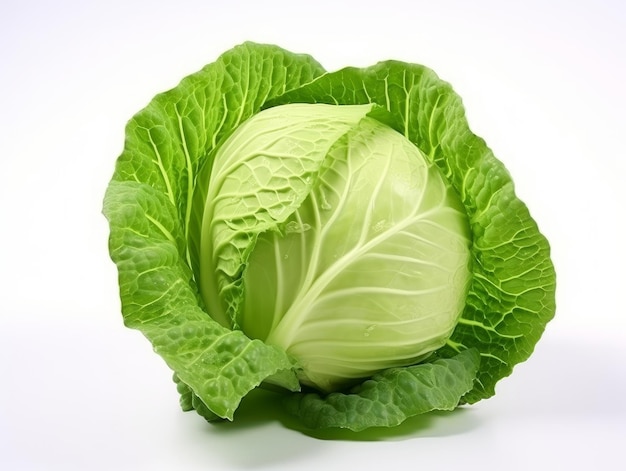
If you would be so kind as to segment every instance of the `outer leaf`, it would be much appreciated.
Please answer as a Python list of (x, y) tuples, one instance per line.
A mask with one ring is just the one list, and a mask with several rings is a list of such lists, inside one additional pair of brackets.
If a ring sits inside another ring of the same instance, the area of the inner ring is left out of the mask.
[(158, 96), (129, 122), (126, 133), (126, 144), (105, 197), (104, 212), (111, 225), (110, 251), (119, 271), (122, 308), (126, 325), (141, 331), (182, 381), (212, 411), (222, 417), (230, 418), (242, 397), (266, 378), (293, 366), (285, 353), (222, 327), (204, 311), (192, 276), (193, 252), (188, 246), (192, 213), (191, 205), (199, 169), (205, 165), (210, 170), (212, 150), (244, 120), (258, 110), (265, 100), (309, 81), (324, 71), (311, 57), (288, 53), (276, 47), (248, 43), (231, 50), (197, 73), (186, 78), (174, 89)]
[(465, 398), (470, 403), (493, 395), (496, 382), (511, 373), (514, 365), (527, 359), (555, 310), (555, 275), (546, 239), (542, 236), (524, 204), (516, 197), (511, 179), (503, 165), (494, 156), (483, 140), (472, 133), (467, 123), (461, 101), (448, 84), (442, 81), (430, 70), (422, 66), (390, 61), (365, 69), (348, 68), (322, 77), (269, 103), (268, 107), (280, 103), (298, 102), (348, 104), (376, 103), (385, 106), (394, 119), (395, 128), (420, 148), (437, 165), (459, 194), (470, 219), (472, 234), (473, 279), (465, 311), (447, 347), (440, 351), (440, 355), (451, 356), (466, 348), (476, 348), (483, 356), (476, 386)]
[(119, 269), (119, 282), (126, 326), (141, 330), (151, 341), (155, 350), (176, 373), (179, 378), (216, 414), (222, 417), (232, 419), (233, 413), (243, 396), (267, 377), (279, 371), (292, 368), (293, 364), (283, 351), (258, 341), (252, 341), (239, 331), (230, 331), (211, 319), (198, 305), (195, 293), (191, 286), (191, 271), (181, 256), (184, 240), (173, 208), (164, 195), (151, 187), (133, 182), (111, 182), (107, 194), (104, 211), (111, 224), (110, 248), (112, 257)]
[(349, 394), (332, 393), (325, 397), (313, 393), (292, 394), (287, 401), (287, 406), (290, 411), (300, 417), (306, 425), (312, 428), (340, 427), (358, 431), (371, 427), (390, 427), (400, 424), (407, 418), (435, 410), (453, 410), (459, 403), (459, 398), (472, 388), (480, 358), (477, 350), (471, 349), (452, 357), (410, 367), (388, 369), (366, 381)]

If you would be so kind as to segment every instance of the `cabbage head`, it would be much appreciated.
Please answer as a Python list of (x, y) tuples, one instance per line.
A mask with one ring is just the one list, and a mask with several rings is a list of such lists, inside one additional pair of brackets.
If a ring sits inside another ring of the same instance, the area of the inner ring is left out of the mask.
[(509, 174), (481, 139), (470, 131), (459, 96), (431, 70), (421, 65), (386, 60), (371, 67), (326, 72), (313, 58), (269, 45), (246, 43), (227, 52), (171, 90), (157, 96), (127, 124), (125, 146), (105, 196), (104, 212), (110, 223), (110, 255), (118, 267), (124, 324), (142, 332), (173, 371), (184, 411), (194, 409), (207, 420), (232, 419), (241, 400), (256, 387), (272, 388), (284, 396), (284, 405), (308, 427), (340, 427), (354, 430), (399, 424), (408, 417), (434, 410), (447, 410), (493, 396), (496, 383), (530, 355), (555, 310), (555, 276), (547, 241), (516, 194)]

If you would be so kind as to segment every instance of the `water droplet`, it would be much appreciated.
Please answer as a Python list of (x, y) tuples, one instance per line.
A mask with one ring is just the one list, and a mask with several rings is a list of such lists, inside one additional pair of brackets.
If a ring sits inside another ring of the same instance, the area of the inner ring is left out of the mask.
[(375, 329), (376, 325), (370, 325), (365, 329), (364, 333), (364, 337), (369, 337), (372, 331)]
[(285, 225), (285, 229), (286, 233), (303, 233), (311, 229), (310, 225), (306, 223), (300, 223), (294, 220), (290, 221)]
[(374, 224), (372, 227), (372, 231), (375, 233), (379, 233), (384, 231), (387, 225), (387, 221), (384, 219), (382, 219)]

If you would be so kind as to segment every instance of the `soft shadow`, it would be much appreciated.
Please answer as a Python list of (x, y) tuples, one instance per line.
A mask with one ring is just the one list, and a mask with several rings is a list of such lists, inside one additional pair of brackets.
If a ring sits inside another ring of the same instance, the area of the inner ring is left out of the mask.
[[(361, 442), (384, 442), (457, 435), (469, 432), (478, 427), (480, 414), (469, 408), (462, 408), (449, 412), (436, 412), (414, 417), (395, 427), (388, 428), (378, 427), (359, 432), (340, 429), (311, 430), (303, 426), (298, 418), (288, 413), (282, 403), (285, 395), (262, 389), (256, 389), (246, 396), (237, 410), (233, 421), (205, 422), (193, 413), (187, 415), (192, 430), (196, 431), (181, 438), (187, 449), (191, 445), (195, 462), (205, 462), (207, 454), (221, 462), (230, 469), (254, 470), (281, 467), (289, 464), (290, 468), (296, 469), (316, 456), (332, 452), (332, 442), (340, 441)], [(199, 428), (204, 433), (197, 433)]]
[(272, 422), (279, 422), (288, 428), (293, 428), (297, 423), (297, 419), (286, 412), (282, 404), (283, 396), (282, 394), (261, 388), (256, 388), (246, 395), (243, 399), (235, 414), (233, 422), (225, 421), (221, 421), (211, 422), (211, 424), (220, 430), (220, 433), (231, 433), (239, 430), (252, 429), (266, 424)]
[(430, 437), (455, 435), (469, 432), (477, 426), (476, 416), (467, 409), (460, 408), (453, 411), (436, 411), (409, 418), (399, 425), (392, 427), (374, 427), (358, 432), (345, 429), (334, 428), (315, 430), (307, 430), (300, 428), (300, 432), (312, 437), (322, 440), (361, 441), (397, 441)]
[(218, 422), (213, 425), (224, 433), (232, 433), (239, 430), (252, 429), (271, 422), (278, 422), (285, 428), (319, 440), (368, 441), (396, 441), (422, 437), (450, 436), (469, 432), (479, 426), (479, 415), (475, 414), (469, 407), (463, 407), (450, 411), (437, 411), (412, 417), (395, 427), (375, 427), (358, 432), (340, 428), (312, 429), (303, 426), (297, 418), (286, 411), (282, 403), (284, 395), (261, 389), (255, 389), (242, 402), (236, 413), (234, 422)]
[[(249, 393), (242, 401), (232, 422), (228, 421), (205, 422), (203, 427), (204, 433), (202, 438), (197, 440), (198, 444), (202, 449), (201, 453), (209, 452), (213, 457), (217, 456), (231, 469), (266, 469), (289, 463), (295, 468), (300, 461), (306, 461), (323, 452), (324, 442), (309, 439), (297, 433), (293, 433), (294, 418), (287, 414), (281, 403), (282, 395), (258, 388)], [(207, 443), (210, 443), (210, 450), (207, 450)], [(210, 436), (210, 440), (206, 440), (206, 434)]]
[(298, 424), (294, 427), (284, 424), (285, 426), (311, 437), (321, 440), (346, 441), (397, 441), (430, 437), (459, 435), (468, 432), (476, 428), (478, 423), (477, 418), (469, 409), (459, 408), (453, 411), (436, 411), (409, 418), (399, 425), (392, 427), (374, 427), (358, 432), (339, 428), (317, 429), (307, 429)]

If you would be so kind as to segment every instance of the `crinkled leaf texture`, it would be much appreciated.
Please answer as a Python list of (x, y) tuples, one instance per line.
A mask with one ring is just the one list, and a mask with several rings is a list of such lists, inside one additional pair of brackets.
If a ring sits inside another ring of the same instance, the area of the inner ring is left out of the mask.
[(402, 368), (389, 368), (365, 381), (349, 393), (335, 392), (323, 397), (316, 393), (291, 395), (286, 401), (288, 410), (301, 417), (304, 424), (311, 428), (324, 428), (335, 427), (358, 431), (373, 427), (390, 427), (400, 424), (407, 418), (435, 410), (452, 410), (457, 407), (460, 397), (472, 388), (479, 363), (479, 354), (474, 348), (462, 352), (453, 357)]
[[(118, 268), (122, 309), (126, 325), (141, 330), (181, 381), (216, 415), (231, 419), (242, 397), (267, 378), (292, 369), (293, 361), (281, 350), (248, 338), (240, 331), (228, 329), (215, 321), (204, 310), (192, 272), (193, 261), (188, 241), (192, 224), (192, 204), (198, 173), (203, 165), (210, 165), (211, 151), (242, 122), (258, 111), (266, 100), (309, 81), (324, 71), (310, 56), (290, 54), (275, 48), (245, 44), (223, 55), (217, 62), (184, 79), (175, 89), (158, 96), (129, 122), (126, 132), (126, 143), (105, 197), (104, 212), (110, 223), (110, 253)], [(295, 376), (282, 374), (279, 383), (291, 389), (299, 388)]]
[(512, 180), (502, 163), (496, 159), (483, 140), (470, 131), (460, 97), (431, 70), (423, 66), (393, 61), (387, 61), (365, 69), (348, 68), (322, 76), (311, 83), (269, 102), (266, 106), (295, 102), (346, 104), (376, 103), (385, 106), (392, 118), (391, 125), (424, 152), (439, 168), (460, 196), (470, 221), (472, 237), (473, 276), (464, 312), (447, 346), (437, 352), (441, 356), (451, 357), (467, 348), (476, 348), (481, 354), (481, 364), (474, 388), (463, 398), (470, 404), (493, 395), (496, 382), (510, 374), (514, 366), (529, 357), (555, 311), (555, 295), (556, 279), (548, 242), (538, 229), (525, 204), (516, 197)]
[[(243, 296), (242, 272), (260, 233), (279, 230), (279, 226), (299, 207), (310, 192), (329, 150), (335, 142), (370, 112), (373, 106), (367, 105), (341, 107), (333, 119), (328, 119), (327, 114), (319, 111), (323, 106), (313, 108), (306, 105), (290, 105), (291, 113), (289, 122), (285, 124), (276, 108), (266, 110), (243, 123), (217, 152), (210, 177), (202, 220), (201, 248), (203, 255), (200, 262), (199, 285), (212, 316), (228, 326), (233, 325)], [(275, 121), (282, 123), (271, 132), (265, 131)]]
[[(549, 247), (523, 203), (516, 198), (510, 176), (481, 139), (470, 132), (459, 97), (427, 67), (389, 61), (364, 69), (350, 68), (328, 74), (312, 57), (290, 53), (275, 46), (246, 43), (229, 51), (197, 73), (185, 78), (175, 89), (159, 95), (130, 121), (126, 130), (126, 142), (105, 197), (104, 212), (110, 223), (110, 254), (118, 268), (122, 310), (126, 326), (140, 330), (173, 371), (184, 410), (195, 409), (208, 420), (218, 417), (231, 419), (243, 396), (263, 382), (271, 382), (297, 392), (296, 362), (281, 349), (250, 338), (228, 326), (228, 316), (219, 323), (212, 315), (214, 299), (204, 304), (197, 285), (199, 273), (200, 222), (209, 189), (198, 183), (210, 181), (214, 161), (223, 142), (246, 120), (264, 108), (286, 103), (375, 104), (388, 110), (387, 123), (412, 141), (441, 171), (460, 196), (471, 224), (473, 275), (465, 310), (449, 342), (424, 364), (384, 371), (351, 391), (323, 396), (294, 392), (288, 407), (310, 426), (361, 429), (373, 426), (392, 426), (410, 416), (430, 410), (454, 408), (461, 401), (474, 402), (492, 395), (497, 381), (511, 372), (514, 365), (528, 358), (554, 311), (555, 274), (549, 256)], [(236, 282), (237, 270), (230, 282)]]

